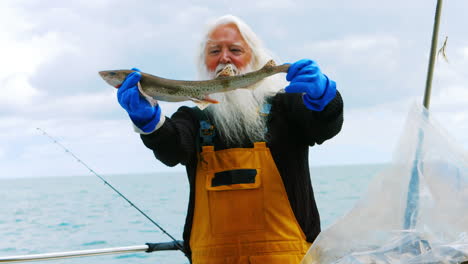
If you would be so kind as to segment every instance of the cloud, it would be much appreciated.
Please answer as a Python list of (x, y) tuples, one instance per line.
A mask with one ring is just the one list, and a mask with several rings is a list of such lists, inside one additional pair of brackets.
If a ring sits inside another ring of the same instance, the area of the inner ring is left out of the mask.
[(2, 97), (0, 97), (0, 109), (3, 108), (15, 109), (18, 107), (24, 107), (32, 102), (34, 97), (39, 96), (40, 92), (32, 86), (29, 82), (29, 76), (24, 73), (14, 73), (0, 80), (0, 87), (2, 87)]
[[(137, 67), (146, 72), (172, 79), (195, 79), (194, 54), (206, 20), (229, 13), (240, 16), (259, 34), (271, 50), (290, 62), (305, 57), (317, 60), (325, 74), (336, 81), (345, 101), (345, 123), (342, 133), (322, 146), (312, 147), (311, 155), (319, 155), (314, 161), (331, 164), (361, 162), (378, 162), (388, 160), (411, 99), (421, 103), (427, 67), (427, 55), (432, 27), (434, 4), (420, 0), (409, 3), (402, 1), (387, 3), (363, 0), (351, 3), (333, 0), (328, 2), (290, 1), (251, 2), (205, 1), (189, 4), (178, 1), (157, 2), (144, 0), (131, 4), (127, 1), (113, 0), (63, 2), (59, 1), (0, 0), (0, 56), (2, 60), (0, 67), (0, 149), (2, 173), (21, 175), (68, 175), (84, 170), (34, 129), (40, 126), (58, 138), (102, 173), (142, 171), (165, 169), (141, 143), (138, 135), (134, 133), (126, 113), (117, 103), (114, 89), (103, 82), (96, 73), (100, 70)], [(448, 49), (450, 64), (438, 63), (433, 88), (432, 110), (454, 136), (467, 143), (466, 94), (468, 49), (465, 35), (448, 32), (459, 57), (452, 58)], [(181, 105), (193, 106), (191, 102), (175, 103), (161, 102), (163, 113), (169, 116)], [(454, 21), (459, 17), (447, 3), (443, 16)]]
[(174, 13), (175, 3), (164, 3), (156, 5), (144, 1), (129, 8), (126, 1), (100, 1), (96, 5), (81, 1), (61, 6), (49, 1), (42, 4), (23, 5), (19, 4), (15, 5), (10, 21), (17, 21), (16, 17), (22, 18), (19, 22), (25, 23), (24, 27), (15, 26), (10, 35), (4, 38), (14, 39), (21, 35), (27, 36), (17, 41), (2, 42), (2, 50), (11, 50), (14, 46), (19, 52), (10, 52), (11, 56), (3, 61), (8, 70), (3, 72), (9, 75), (21, 72), (28, 85), (38, 91), (47, 91), (49, 96), (60, 96), (86, 92), (93, 92), (106, 87), (97, 74), (98, 70), (136, 67), (171, 78), (186, 78), (190, 73), (193, 77), (195, 70), (180, 65), (193, 65), (194, 51), (196, 47), (202, 22), (200, 18), (210, 16), (210, 9), (202, 6), (188, 5)]
[(398, 39), (391, 35), (382, 35), (352, 35), (340, 39), (317, 41), (306, 43), (301, 51), (305, 52), (307, 54), (317, 54), (323, 57), (327, 56), (332, 57), (337, 64), (341, 64), (345, 66), (356, 66), (360, 68), (366, 68), (379, 67), (379, 69), (385, 71), (394, 70), (398, 63), (398, 59), (400, 51), (400, 44)]
[(413, 100), (408, 99), (375, 106), (354, 109), (345, 109), (344, 114), (344, 122), (341, 132), (333, 138), (320, 145), (312, 147), (310, 151), (310, 163), (314, 166), (331, 165), (336, 164), (336, 160), (341, 160), (341, 164), (345, 163), (352, 164), (386, 163), (391, 161), (393, 151), (402, 133), (404, 122)]
[(21, 9), (8, 6), (2, 6), (2, 14), (0, 17), (0, 30), (2, 33), (0, 36), (0, 56), (2, 59), (0, 66), (0, 84), (2, 88), (2, 97), (0, 97), (0, 104), (4, 107), (23, 107), (27, 104), (32, 102), (33, 98), (39, 95), (41, 91), (31, 83), (31, 78), (40, 68), (44, 64), (52, 60), (67, 50), (73, 50), (73, 48), (60, 34), (53, 32), (32, 33), (36, 27), (28, 17)]
[(468, 83), (463, 86), (449, 86), (439, 92), (435, 100), (436, 107), (449, 107), (453, 109), (453, 110), (457, 109), (461, 109), (468, 108)]
[(41, 120), (45, 120), (55, 118), (62, 120), (71, 120), (74, 118), (82, 118), (86, 117), (92, 119), (100, 120), (105, 118), (110, 119), (118, 118), (124, 112), (117, 103), (116, 91), (110, 90), (91, 93), (72, 94), (67, 96), (46, 96), (40, 95), (31, 99), (29, 103), (16, 103), (14, 108), (4, 104), (0, 105), (0, 117), (5, 116), (12, 116), (21, 117), (29, 119), (34, 123)]
[[(320, 145), (312, 147), (310, 151), (310, 164), (314, 166), (333, 165), (337, 160), (346, 161), (341, 163), (355, 164), (384, 163), (391, 162), (393, 154), (403, 134), (409, 111), (415, 105), (422, 106), (422, 97), (411, 97), (389, 103), (376, 106), (353, 109), (345, 109), (343, 127), (341, 132), (333, 138)], [(448, 137), (461, 149), (468, 148), (468, 105), (468, 90), (463, 87), (450, 87), (443, 94), (434, 99), (429, 111), (432, 121), (440, 131)]]
[[(408, 76), (405, 70), (411, 66), (406, 62), (412, 59), (403, 56), (404, 44), (395, 35), (377, 33), (379, 34), (355, 34), (322, 40), (311, 40), (296, 45), (291, 48), (298, 58), (306, 56), (317, 61), (323, 72), (329, 77), (337, 82), (338, 88), (344, 97), (347, 106), (352, 108), (359, 107), (369, 107), (398, 100), (408, 96), (414, 96), (415, 92), (413, 83), (415, 75)], [(413, 74), (418, 66), (412, 66)]]
[(27, 113), (31, 116), (38, 116), (48, 117), (52, 116), (61, 118), (80, 117), (89, 117), (95, 119), (104, 114), (109, 113), (119, 108), (117, 101), (116, 91), (112, 90), (102, 92), (75, 94), (73, 95), (60, 97), (59, 100), (55, 99), (52, 99), (39, 105), (33, 109), (28, 109)]
[(292, 8), (296, 6), (294, 2), (289, 0), (260, 0), (262, 1), (257, 1), (253, 2), (253, 7), (256, 9), (265, 10), (265, 9), (269, 10), (274, 9), (279, 10)]
[(432, 96), (430, 110), (436, 116), (438, 121), (455, 139), (459, 141), (459, 144), (468, 148), (468, 134), (465, 132), (468, 131), (468, 82), (463, 85), (451, 85), (443, 87), (440, 91)]
[(460, 53), (461, 53), (465, 61), (466, 59), (468, 62), (468, 47), (464, 47), (462, 48)]
[[(4, 118), (0, 120), (2, 133), (0, 133), (0, 148), (5, 155), (0, 160), (0, 178), (13, 177), (57, 176), (76, 175), (90, 175), (90, 171), (46, 136), (35, 128), (39, 127), (68, 149), (91, 168), (101, 174), (141, 173), (159, 171), (167, 171), (168, 168), (156, 160), (149, 149), (142, 144), (139, 135), (134, 132), (131, 123), (127, 118), (115, 120), (95, 120), (87, 118), (75, 118), (65, 121), (61, 119), (38, 120)], [(179, 167), (171, 170), (183, 170)]]
[[(465, 132), (468, 131), (468, 76), (466, 73), (467, 62), (463, 56), (449, 56), (449, 62), (442, 60), (437, 60), (434, 73), (434, 78), (432, 84), (432, 93), (430, 103), (430, 111), (437, 116), (440, 123), (459, 141), (461, 145), (468, 147), (468, 134)], [(457, 51), (462, 51), (462, 48)]]

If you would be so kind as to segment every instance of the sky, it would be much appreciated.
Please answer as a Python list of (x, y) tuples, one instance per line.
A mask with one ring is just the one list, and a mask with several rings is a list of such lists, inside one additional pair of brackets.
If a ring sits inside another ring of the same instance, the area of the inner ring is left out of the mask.
[[(98, 174), (162, 173), (168, 171), (184, 171), (182, 165), (170, 169), (154, 159), (152, 152), (145, 147), (133, 129), (126, 113), (117, 103), (115, 89), (106, 84), (96, 73), (101, 70), (137, 67), (143, 71), (166, 78), (196, 80), (195, 54), (207, 22), (221, 15), (230, 14), (238, 16), (251, 26), (269, 49), (280, 58), (280, 64), (306, 58), (316, 60), (324, 73), (336, 82), (344, 101), (344, 122), (342, 131), (334, 138), (310, 149), (310, 166), (354, 164), (388, 163), (403, 131), (406, 117), (412, 105), (421, 105), (423, 100), (436, 0), (403, 0), (385, 1), (363, 0), (295, 1), (291, 0), (229, 1), (137, 1), (105, 0), (83, 1), (31, 0), (1, 0), (0, 5), (0, 118), (0, 178), (88, 175), (88, 170), (36, 128), (41, 128), (70, 150)], [(431, 115), (464, 150), (468, 147), (468, 35), (467, 0), (445, 0), (439, 34), (439, 49), (447, 36), (446, 54), (448, 61), (438, 58), (436, 62), (430, 108)], [(163, 111), (168, 117), (182, 105), (193, 105), (189, 102), (179, 103), (160, 103)]]

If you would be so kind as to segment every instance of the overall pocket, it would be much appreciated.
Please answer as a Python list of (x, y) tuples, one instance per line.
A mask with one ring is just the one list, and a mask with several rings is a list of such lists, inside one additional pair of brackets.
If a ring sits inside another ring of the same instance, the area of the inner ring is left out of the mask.
[(219, 234), (220, 235), (239, 234), (245, 232), (251, 232), (264, 229), (265, 222), (264, 209), (264, 199), (261, 170), (259, 169), (235, 169), (216, 172), (207, 175), (205, 184), (208, 194), (209, 207), (211, 223), (211, 230), (213, 235)]

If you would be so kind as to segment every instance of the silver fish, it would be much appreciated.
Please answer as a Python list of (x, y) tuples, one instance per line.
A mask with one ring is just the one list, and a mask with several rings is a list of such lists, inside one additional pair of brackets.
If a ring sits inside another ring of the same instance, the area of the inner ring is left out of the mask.
[[(273, 60), (269, 60), (260, 70), (233, 76), (233, 69), (229, 67), (224, 68), (215, 79), (199, 81), (187, 81), (166, 79), (142, 72), (139, 87), (143, 95), (148, 96), (156, 100), (171, 102), (177, 102), (191, 100), (198, 104), (215, 103), (219, 103), (208, 96), (213, 93), (225, 92), (241, 88), (249, 89), (255, 84), (267, 77), (282, 72), (286, 73), (291, 65), (285, 64), (277, 66)], [(107, 83), (116, 88), (120, 87), (128, 74), (133, 70), (110, 70), (108, 71), (100, 71), (99, 74)]]

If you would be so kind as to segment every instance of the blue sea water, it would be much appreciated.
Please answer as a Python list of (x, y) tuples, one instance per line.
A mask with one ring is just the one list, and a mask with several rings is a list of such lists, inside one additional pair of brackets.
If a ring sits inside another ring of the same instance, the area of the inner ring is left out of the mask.
[[(7, 256), (128, 246), (143, 245), (147, 242), (165, 242), (171, 240), (99, 179), (91, 174), (85, 176), (38, 178), (4, 179), (0, 181), (0, 256)], [(188, 185), (185, 174), (181, 172), (166, 173), (115, 175), (103, 175), (110, 183), (177, 239), (181, 240), (188, 199)], [(313, 186), (322, 221), (323, 229), (345, 214), (365, 192), (370, 179), (383, 169), (385, 165), (349, 165), (345, 166), (316, 167), (311, 169)], [(104, 264), (189, 263), (180, 251), (164, 251), (162, 252), (98, 256), (34, 262), (38, 263), (85, 263)]]

